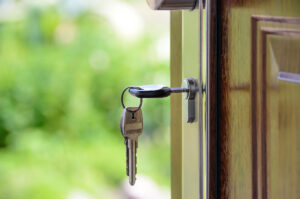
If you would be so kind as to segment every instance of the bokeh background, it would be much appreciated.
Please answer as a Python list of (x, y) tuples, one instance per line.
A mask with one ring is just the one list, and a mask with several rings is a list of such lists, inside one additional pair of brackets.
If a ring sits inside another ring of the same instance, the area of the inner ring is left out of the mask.
[[(144, 101), (143, 109), (144, 119), (144, 130), (139, 142), (138, 155), (138, 173), (136, 186), (130, 188), (125, 171), (125, 146), (119, 128), (120, 117), (122, 110), (120, 102), (120, 95), (123, 89), (130, 85), (160, 84), (169, 85), (169, 13), (152, 11), (144, 0), (0, 0), (0, 199), (72, 199), (157, 198), (170, 198), (169, 189), (170, 181), (169, 112), (169, 99), (149, 99)], [(138, 100), (127, 95), (125, 100), (128, 105), (138, 104)]]

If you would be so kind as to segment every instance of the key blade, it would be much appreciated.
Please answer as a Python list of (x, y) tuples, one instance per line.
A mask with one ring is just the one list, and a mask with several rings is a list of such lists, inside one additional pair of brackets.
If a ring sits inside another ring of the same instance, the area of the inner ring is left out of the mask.
[(129, 153), (128, 142), (128, 138), (125, 138), (125, 143), (124, 141), (126, 148), (126, 175), (129, 176)]
[(129, 156), (129, 181), (130, 185), (134, 186), (133, 185), (135, 184), (136, 179), (135, 175), (136, 177), (136, 140), (130, 139), (128, 139)]

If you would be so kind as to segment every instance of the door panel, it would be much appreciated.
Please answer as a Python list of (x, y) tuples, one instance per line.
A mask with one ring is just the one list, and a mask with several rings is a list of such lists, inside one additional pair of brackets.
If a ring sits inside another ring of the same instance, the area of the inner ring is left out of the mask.
[(299, 144), (300, 140), (298, 119), (300, 115), (299, 53), (300, 2), (296, 0), (236, 1), (229, 0), (223, 1), (212, 0), (208, 4), (208, 11), (211, 16), (208, 27), (210, 35), (208, 47), (209, 55), (208, 54), (210, 73), (210, 100), (217, 100), (208, 107), (211, 113), (216, 116), (214, 121), (210, 119), (210, 135), (216, 136), (215, 140), (210, 140), (210, 149), (217, 151), (210, 154), (210, 167), (211, 173), (210, 196), (214, 198), (299, 198), (300, 175)]
[[(205, 29), (200, 32), (199, 27), (200, 22), (199, 11), (182, 11), (181, 46), (182, 52), (178, 57), (174, 54), (171, 59), (179, 60), (182, 65), (178, 72), (174, 72), (175, 67), (171, 66), (173, 76), (183, 75), (181, 80), (187, 77), (201, 78), (201, 90), (199, 103), (203, 105), (198, 108), (197, 122), (192, 124), (181, 123), (182, 130), (180, 147), (182, 167), (176, 166), (172, 164), (172, 168), (182, 169), (178, 178), (182, 180), (180, 185), (182, 192), (180, 197), (186, 198), (299, 198), (300, 194), (300, 136), (299, 132), (300, 126), (299, 118), (300, 114), (300, 0), (268, 0), (264, 1), (254, 0), (211, 0), (206, 2), (205, 12), (201, 10), (202, 6), (200, 2), (200, 13), (206, 13)], [(205, 44), (205, 49), (199, 52), (199, 43)], [(178, 113), (184, 114), (185, 106), (183, 105)], [(198, 65), (202, 60), (201, 77)], [(178, 110), (179, 98), (176, 107), (172, 106), (172, 110)], [(205, 30), (206, 34), (202, 38), (200, 34)], [(177, 116), (177, 121), (182, 121), (182, 117)], [(172, 185), (172, 193), (176, 187)], [(178, 129), (171, 131), (179, 133)], [(171, 144), (173, 148), (178, 145)]]
[[(256, 120), (259, 124), (253, 132), (257, 138), (253, 143), (253, 147), (256, 152), (253, 157), (257, 170), (253, 170), (254, 174), (253, 183), (258, 182), (256, 184), (258, 195), (264, 198), (296, 198), (299, 194), (300, 173), (299, 158), (299, 148), (297, 144), (300, 140), (296, 132), (299, 127), (297, 123), (292, 121), (299, 116), (300, 107), (299, 93), (300, 93), (298, 81), (300, 68), (298, 55), (300, 54), (299, 31), (300, 19), (296, 18), (261, 16), (254, 16), (252, 27), (257, 27), (257, 37), (254, 36), (253, 42), (256, 42), (257, 52), (253, 57), (257, 57), (254, 67), (257, 77), (253, 79), (252, 83), (258, 85), (259, 89), (253, 92), (252, 96), (256, 96), (257, 105), (256, 109), (260, 119)], [(291, 104), (294, 108), (289, 108)]]
[(263, 182), (266, 183), (266, 190), (262, 193), (271, 198), (300, 198), (300, 191), (299, 187), (300, 183), (300, 144), (300, 133), (299, 135), (300, 125), (299, 121), (300, 113), (300, 61), (300, 42), (300, 32), (294, 29), (288, 29), (276, 28), (269, 29), (263, 28), (262, 39), (262, 65), (262, 81), (264, 81), (266, 86), (262, 93), (261, 104), (262, 102), (262, 133), (265, 133), (262, 140), (262, 146), (265, 150), (263, 155), (262, 164), (265, 165), (266, 172), (262, 177)]

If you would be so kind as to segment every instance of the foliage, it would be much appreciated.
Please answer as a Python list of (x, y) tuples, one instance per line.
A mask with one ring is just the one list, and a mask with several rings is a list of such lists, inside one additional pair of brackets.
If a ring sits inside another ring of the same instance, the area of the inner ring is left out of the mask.
[[(88, 11), (72, 18), (63, 16), (54, 6), (41, 9), (34, 8), (28, 11), (28, 15), (22, 20), (0, 24), (0, 146), (0, 198), (6, 199), (15, 198), (64, 198), (74, 190), (85, 190), (98, 198), (105, 197), (106, 187), (118, 186), (125, 177), (125, 147), (119, 131), (119, 121), (121, 112), (120, 93), (127, 85), (140, 85), (154, 83), (158, 76), (163, 78), (162, 82), (166, 82), (168, 75), (167, 61), (156, 60), (151, 57), (152, 44), (156, 41), (156, 37), (146, 33), (139, 39), (135, 41), (125, 41), (118, 36), (106, 20)], [(169, 171), (168, 123), (169, 107), (167, 99), (150, 100), (143, 104), (145, 127), (138, 153), (144, 157), (138, 162), (139, 172), (153, 177), (158, 183), (168, 185)], [(137, 103), (131, 98), (132, 103)]]

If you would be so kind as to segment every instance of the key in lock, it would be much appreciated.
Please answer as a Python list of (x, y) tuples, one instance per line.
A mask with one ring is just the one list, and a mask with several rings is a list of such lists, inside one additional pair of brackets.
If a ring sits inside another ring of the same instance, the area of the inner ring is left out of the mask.
[(196, 105), (195, 101), (197, 92), (199, 92), (199, 88), (197, 82), (197, 80), (193, 78), (187, 78), (183, 81), (182, 86), (182, 88), (171, 88), (161, 85), (152, 85), (140, 86), (134, 87), (129, 89), (129, 93), (134, 96), (140, 98), (162, 98), (170, 96), (173, 93), (183, 93), (184, 101), (183, 99), (184, 120), (188, 123), (192, 123), (195, 121), (196, 115)]
[[(184, 80), (182, 88), (170, 88), (165, 86), (159, 85), (151, 85), (135, 87), (128, 87), (123, 90), (121, 97), (121, 103), (124, 109), (121, 119), (120, 124), (121, 132), (124, 138), (126, 147), (126, 172), (129, 177), (129, 181), (131, 185), (134, 185), (136, 180), (137, 166), (136, 168), (137, 160), (136, 154), (138, 143), (138, 137), (142, 134), (143, 124), (143, 119), (141, 110), (143, 98), (161, 98), (170, 96), (173, 93), (183, 93), (184, 98), (185, 98), (184, 102), (186, 105), (186, 114), (185, 118), (186, 122), (191, 123), (195, 121), (195, 117), (196, 109), (195, 101), (196, 95), (198, 91), (198, 87), (196, 79), (188, 78)], [(140, 103), (139, 107), (126, 107), (123, 101), (123, 97), (126, 90), (129, 90), (129, 93), (134, 96), (140, 98)]]

